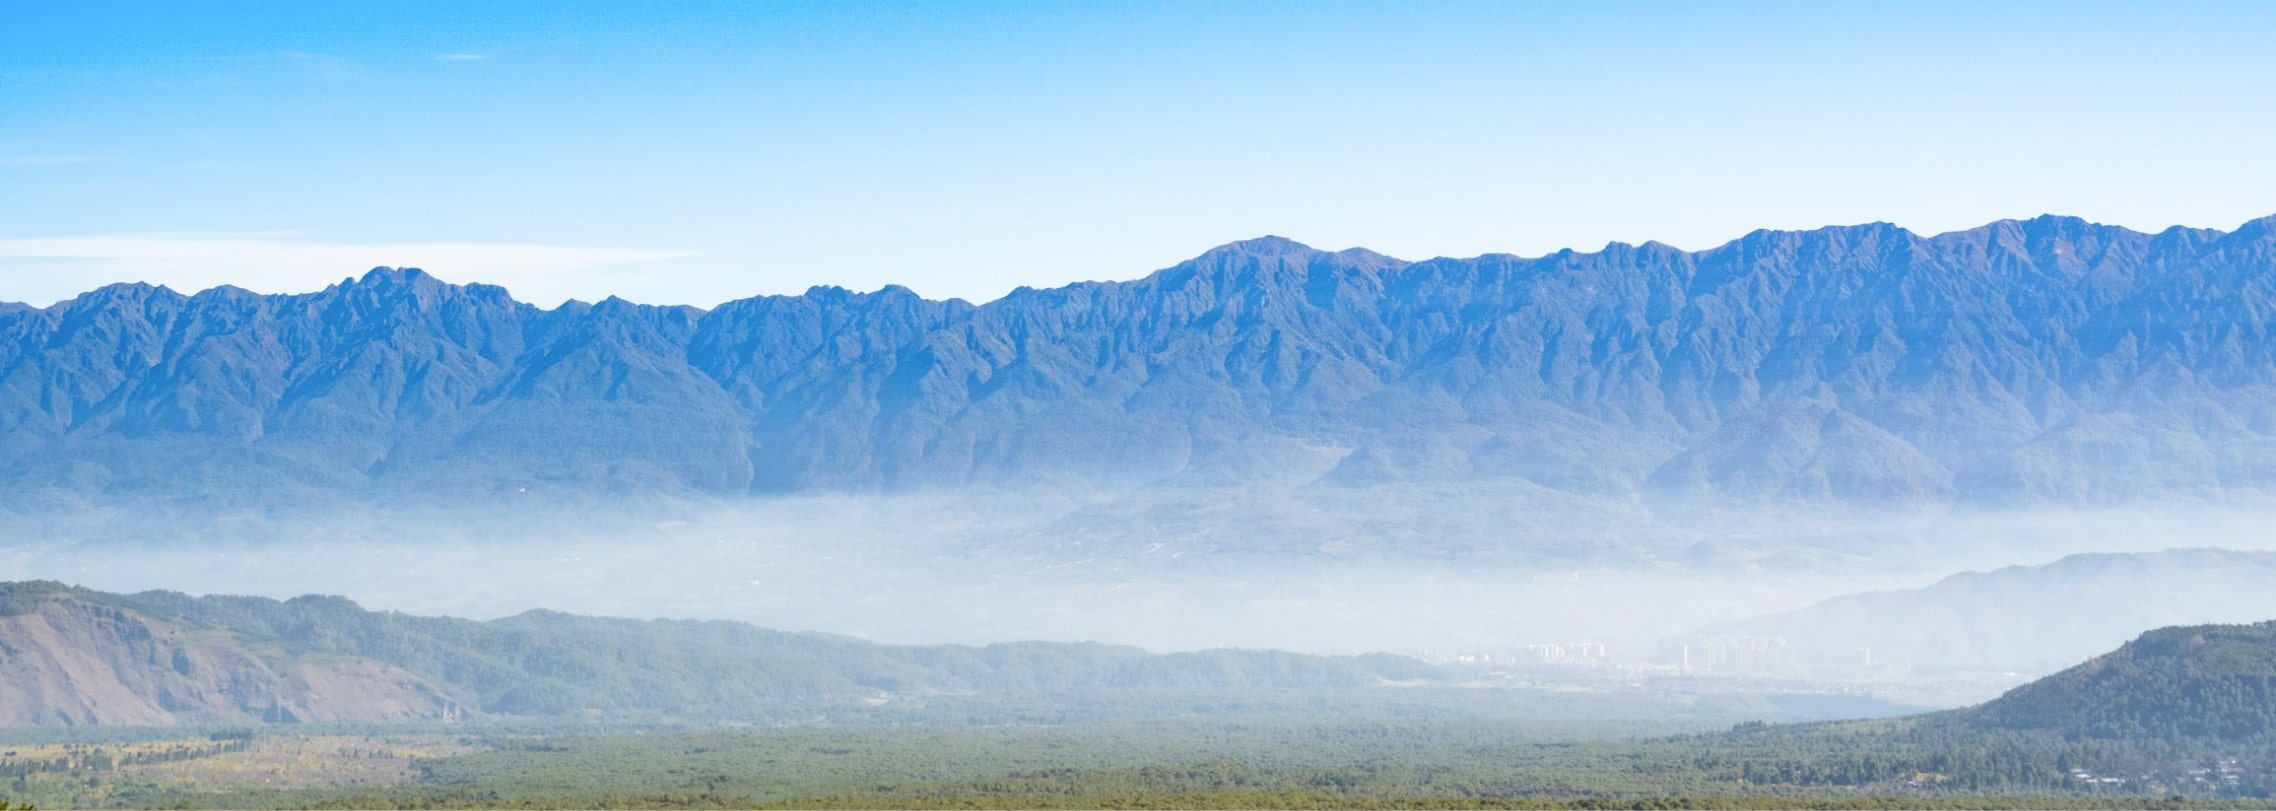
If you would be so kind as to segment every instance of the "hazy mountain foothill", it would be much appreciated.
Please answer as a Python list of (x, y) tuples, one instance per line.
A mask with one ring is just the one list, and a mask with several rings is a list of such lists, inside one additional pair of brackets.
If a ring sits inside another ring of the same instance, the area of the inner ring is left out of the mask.
[(1924, 587), (1846, 595), (1790, 611), (1703, 627), (1689, 639), (1723, 636), (1784, 638), (1809, 664), (1826, 669), (1855, 669), (1866, 653), (1881, 664), (1918, 672), (2005, 671), (2034, 675), (2054, 672), (2108, 649), (2147, 628), (2202, 622), (2245, 623), (2276, 616), (2276, 552), (2211, 549), (2179, 549), (2149, 553), (2072, 555), (2047, 564), (1956, 574)]
[(488, 622), (367, 611), (342, 598), (309, 596), (285, 601), (158, 592), (116, 596), (42, 581), (0, 584), (0, 665), (11, 675), (0, 687), (0, 725), (153, 725), (457, 719), (475, 715), (704, 717), (761, 720), (972, 695), (1026, 697), (1039, 713), (1052, 695), (1073, 702), (1087, 691), (1188, 692), (1189, 703), (1213, 691), (1337, 691), (1441, 677), (1433, 667), (1397, 656), (1313, 657), (1270, 651), (1215, 651), (1154, 655), (1123, 646), (1035, 642), (984, 646), (884, 646), (832, 635), (782, 633), (730, 622), (616, 620), (538, 611)]
[[(1602, 703), (1593, 717), (1407, 715), (1418, 703), (1367, 704), (1366, 693), (1417, 689), (1390, 681), (1444, 678), (1446, 672), (1390, 657), (1337, 660), (1251, 652), (1165, 658), (1106, 646), (887, 647), (820, 635), (775, 633), (730, 623), (636, 622), (538, 614), (485, 623), (363, 611), (338, 598), (260, 599), (105, 594), (48, 583), (15, 583), (0, 591), (0, 632), (11, 672), (37, 676), (0, 683), (0, 702), (15, 723), (267, 722), (267, 727), (119, 728), (7, 734), (0, 765), (17, 795), (65, 805), (349, 807), (459, 806), (1110, 807), (1205, 804), (1238, 807), (1377, 807), (1395, 798), (1427, 807), (1605, 807), (1810, 808), (2256, 807), (2275, 786), (2276, 623), (2164, 627), (1976, 707), (1882, 720), (1734, 724), (1723, 730), (1683, 729), (1667, 703), (1647, 707), (1623, 728)], [(1098, 715), (1040, 723), (971, 723), (1017, 705), (957, 704), (948, 716), (871, 714), (925, 683), (963, 686), (937, 695), (1024, 694), (1029, 713), (1069, 701), (1069, 686), (1106, 687), (1183, 705), (1230, 685), (1241, 695), (1207, 713)], [(704, 705), (765, 725), (656, 723), (654, 711)], [(1346, 713), (1257, 699), (1307, 687)], [(1763, 712), (1766, 704), (1691, 705), (1702, 721)], [(156, 683), (167, 703), (136, 702), (129, 686)], [(555, 718), (554, 726), (495, 726), (506, 716)], [(646, 725), (612, 728), (597, 721), (630, 713)]]

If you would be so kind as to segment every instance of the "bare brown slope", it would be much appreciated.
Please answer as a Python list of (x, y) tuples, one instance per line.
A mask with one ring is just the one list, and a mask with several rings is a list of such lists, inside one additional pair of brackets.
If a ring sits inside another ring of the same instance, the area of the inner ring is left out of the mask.
[(226, 631), (191, 628), (150, 618), (133, 611), (89, 601), (58, 591), (14, 608), (24, 612), (0, 617), (0, 725), (146, 725), (318, 721), (375, 721), (441, 718), (458, 712), (457, 705), (429, 683), (401, 669), (364, 659), (341, 657), (297, 657), (271, 643), (247, 640)]

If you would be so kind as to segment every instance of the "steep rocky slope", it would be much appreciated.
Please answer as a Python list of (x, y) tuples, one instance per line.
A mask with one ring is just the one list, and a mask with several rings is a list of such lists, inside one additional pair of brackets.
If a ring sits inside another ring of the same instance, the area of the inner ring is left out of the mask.
[(136, 611), (89, 600), (50, 583), (0, 584), (0, 708), (0, 726), (156, 725), (266, 722), (385, 721), (444, 718), (457, 715), (462, 709), (428, 681), (394, 667), (362, 658), (294, 656), (275, 643), (245, 638), (230, 632), (155, 619)]
[(2276, 485), (2276, 217), (2225, 232), (2177, 228), (2154, 234), (2044, 216), (1926, 237), (1885, 224), (1752, 234), (1708, 251), (1614, 244), (1599, 252), (1403, 262), (1360, 250), (1325, 253), (1277, 237), (1234, 243), (1139, 280), (1021, 290), (986, 305), (929, 301), (897, 286), (862, 294), (832, 288), (731, 302), (709, 311), (608, 301), (540, 310), (487, 285), (450, 285), (418, 271), (382, 268), (311, 295), (261, 295), (225, 286), (189, 296), (145, 285), (115, 284), (48, 308), (0, 307), (0, 479), (15, 510), (61, 510), (112, 497), (267, 509), (299, 499), (500, 499), (562, 491), (671, 496), (1040, 484), (1128, 487), (1203, 469), (1236, 476), (1223, 456), (1276, 441), (1323, 449), (1340, 460), (1315, 479), (1319, 487), (1512, 479), (1596, 497), (1727, 504), (2113, 503), (2142, 498), (2211, 497)]

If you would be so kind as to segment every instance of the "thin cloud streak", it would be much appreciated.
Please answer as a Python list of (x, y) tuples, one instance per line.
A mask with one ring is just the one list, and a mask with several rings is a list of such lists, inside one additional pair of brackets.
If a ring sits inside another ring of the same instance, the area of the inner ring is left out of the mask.
[(275, 234), (210, 234), (142, 233), (0, 239), (0, 299), (42, 304), (64, 300), (108, 283), (140, 281), (191, 292), (229, 284), (265, 293), (311, 292), (377, 266), (420, 267), (455, 283), (480, 282), (505, 286), (521, 300), (549, 306), (571, 298), (597, 299), (620, 292), (636, 292), (657, 276), (658, 265), (697, 255), (687, 251), (506, 243), (345, 243), (295, 239)]
[(68, 165), (106, 160), (107, 156), (79, 154), (21, 154), (19, 155), (0, 155), (0, 166), (13, 167), (38, 167)]

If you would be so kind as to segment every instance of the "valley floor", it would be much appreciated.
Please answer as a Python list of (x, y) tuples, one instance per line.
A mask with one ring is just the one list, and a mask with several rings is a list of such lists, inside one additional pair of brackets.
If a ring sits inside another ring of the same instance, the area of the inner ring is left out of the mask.
[[(1211, 719), (1186, 722), (1107, 722), (1054, 726), (819, 726), (683, 729), (426, 725), (383, 729), (138, 730), (14, 733), (0, 745), (0, 798), (41, 807), (238, 808), (525, 807), (535, 808), (798, 807), (849, 808), (2025, 808), (2276, 807), (2269, 799), (2215, 780), (2191, 785), (2188, 764), (2121, 784), (2085, 782), (2035, 762), (2066, 757), (2023, 740), (1981, 762), (1947, 761), (1952, 773), (1926, 773), (1900, 762), (1924, 757), (1918, 746), (1900, 741), (1914, 720), (1761, 727), (1714, 735), (1623, 738), (1636, 730), (1528, 722), (1317, 722)], [(2266, 764), (2247, 753), (2224, 768), (2247, 773), (2245, 785), (2264, 784)]]

